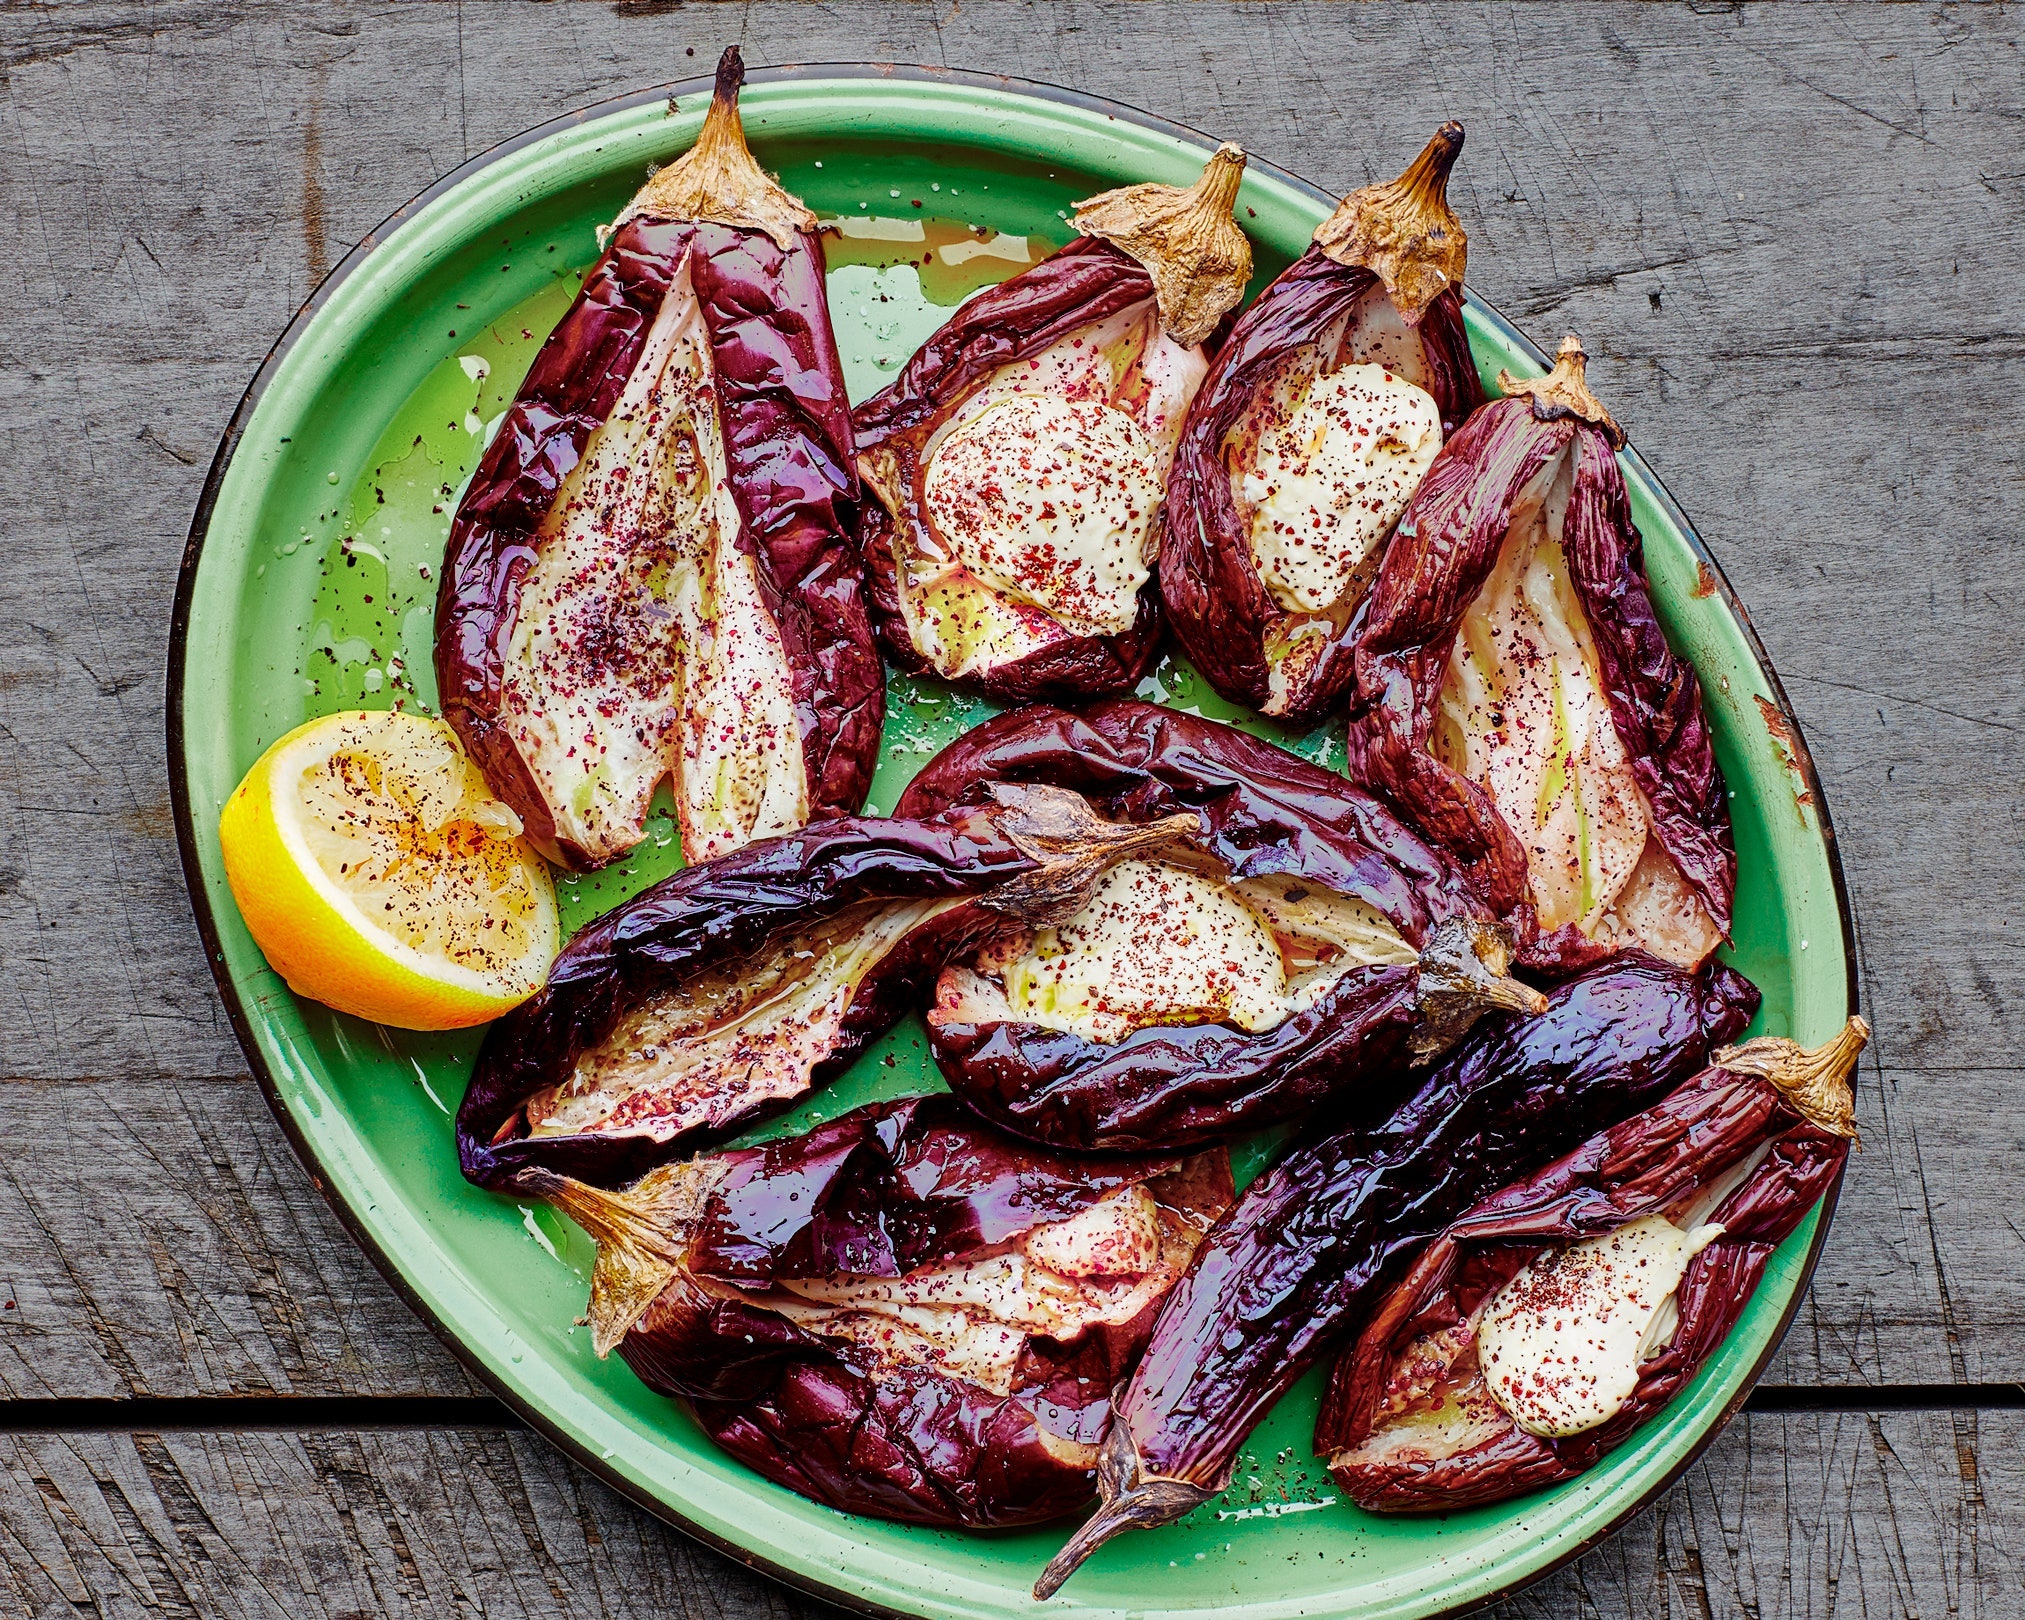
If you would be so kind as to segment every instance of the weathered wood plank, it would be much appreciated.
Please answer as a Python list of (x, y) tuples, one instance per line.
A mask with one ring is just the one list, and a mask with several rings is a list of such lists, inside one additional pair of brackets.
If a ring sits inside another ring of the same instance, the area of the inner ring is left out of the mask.
[(1537, 8), (1073, 3), (1049, 6), (648, 8), (447, 7), (83, 4), (0, 15), (4, 108), (0, 274), (0, 501), (11, 515), (0, 597), (20, 607), (0, 629), (0, 933), (7, 941), (0, 1049), (16, 1143), (0, 1198), (15, 1204), (17, 1313), (0, 1313), (0, 1383), (15, 1394), (462, 1389), (462, 1378), (323, 1213), (242, 1073), (190, 926), (169, 828), (161, 738), (161, 669), (175, 562), (211, 447), (252, 369), (318, 275), (392, 206), (491, 141), (598, 96), (696, 68), (736, 31), (753, 61), (880, 56), (994, 68), (1077, 85), (1190, 120), (1332, 186), (1391, 173), (1439, 116), (1461, 115), (1474, 132), (1458, 179), (1479, 287), (1545, 339), (1575, 324), (1599, 354), (1596, 379), (1726, 563), (1791, 685), (1830, 791), (1857, 901), (1878, 1044), (1862, 1098), (1871, 1151), (1858, 1162), (1816, 1295), (1778, 1375), (1875, 1383), (2020, 1375), (2018, 1235), (2006, 1190), (2020, 1137), (2025, 955), (2019, 950), (2025, 666), (2006, 654), (2025, 476), (2005, 445), (2025, 376), (2025, 288), (1989, 271), (2025, 249), (2018, 17), (2003, 8)]
[[(0, 1440), (0, 1560), (10, 1614), (203, 1615), (218, 1620), (481, 1613), (494, 1620), (526, 1616), (812, 1617), (833, 1612), (687, 1542), (525, 1432), (41, 1435)], [(1682, 1482), (1608, 1544), (1488, 1613), (1573, 1620), (1674, 1615), (2014, 1615), (2025, 1570), (2025, 1421), (2016, 1414), (1967, 1420), (1967, 1441), (1943, 1415), (1742, 1418)]]

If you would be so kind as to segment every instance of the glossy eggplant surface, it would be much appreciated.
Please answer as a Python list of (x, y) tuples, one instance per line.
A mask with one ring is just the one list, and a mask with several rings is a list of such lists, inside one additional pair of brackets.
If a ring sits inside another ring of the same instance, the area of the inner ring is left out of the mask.
[(1135, 700), (1115, 700), (1077, 712), (1042, 705), (1008, 712), (957, 740), (927, 765), (900, 801), (902, 815), (934, 815), (991, 794), (996, 783), (1046, 784), (1083, 793), (1102, 814), (1130, 824), (1190, 812), (1204, 824), (1193, 849), (1115, 865), (1079, 914), (1043, 928), (1003, 934), (942, 972), (928, 1021), (932, 1051), (953, 1091), (988, 1119), (1031, 1140), (1076, 1150), (1157, 1150), (1221, 1139), (1328, 1107), (1379, 1115), (1411, 1085), (1409, 1062), (1432, 1057), (1488, 1008), (1538, 1008), (1540, 995), (1505, 975), (1505, 948), (1469, 889), (1379, 801), (1337, 775), (1226, 725)]
[(1225, 1487), (1244, 1437), (1299, 1376), (1356, 1330), (1376, 1290), (1393, 1280), (1449, 1222), (1502, 1183), (1538, 1168), (1597, 1130), (1636, 1114), (1700, 1070), (1716, 1047), (1743, 1031), (1760, 999), (1748, 981), (1717, 963), (1695, 974), (1641, 955), (1629, 955), (1557, 986), (1539, 1016), (1505, 1015), (1482, 1022), (1388, 1118), (1374, 1126), (1313, 1132), (1245, 1191), (1164, 1305), (1140, 1365), (1119, 1399), (1101, 1465), (1102, 1506), (1043, 1573), (1035, 1595), (1047, 1597), (1101, 1544), (1123, 1530), (1169, 1523)]
[(1500, 375), (1507, 396), (1480, 409), (1444, 447), (1409, 505), (1377, 576), (1357, 638), (1348, 738), (1352, 774), (1389, 795), (1407, 821), (1468, 871), (1486, 903), (1520, 935), (1523, 961), (1564, 970), (1621, 948), (1640, 947), (1689, 966), (1704, 959), (1730, 932), (1737, 871), (1726, 793), (1695, 671), (1670, 648), (1653, 604), (1616, 450), (1622, 434), (1586, 386), (1580, 343), (1570, 336), (1550, 376), (1531, 383)]
[(799, 1136), (661, 1167), (620, 1193), (540, 1170), (524, 1183), (584, 1225), (600, 1244), (588, 1314), (598, 1355), (616, 1349), (647, 1385), (688, 1402), (714, 1442), (763, 1475), (837, 1509), (916, 1523), (998, 1527), (1055, 1519), (1089, 1500), (1113, 1385), (1131, 1367), (1161, 1300), (1234, 1195), (1226, 1156), (1064, 1159), (980, 1125), (945, 1095), (865, 1105)]
[(1653, 1107), (1603, 1131), (1554, 1164), (1491, 1195), (1443, 1231), (1373, 1312), (1356, 1341), (1336, 1362), (1315, 1444), (1350, 1499), (1375, 1512), (1442, 1512), (1506, 1499), (1575, 1477), (1625, 1441), (1699, 1373), (1747, 1307), (1772, 1253), (1839, 1176), (1855, 1136), (1850, 1076), (1869, 1029), (1855, 1017), (1835, 1040), (1812, 1052), (1779, 1037), (1718, 1051), (1710, 1066)]

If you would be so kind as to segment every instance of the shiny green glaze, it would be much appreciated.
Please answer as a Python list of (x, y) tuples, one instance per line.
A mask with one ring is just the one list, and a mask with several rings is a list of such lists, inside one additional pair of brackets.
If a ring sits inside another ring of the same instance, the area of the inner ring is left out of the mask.
[[(298, 1002), (267, 967), (238, 920), (217, 859), (216, 813), (263, 746), (308, 716), (358, 704), (432, 704), (428, 616), (448, 515), (496, 416), (596, 252), (593, 228), (694, 135), (704, 98), (687, 94), (673, 117), (657, 99), (538, 133), (447, 182), (334, 279), (261, 376), (192, 538), (172, 668), (172, 753), (193, 893), (250, 1054), (319, 1180), (406, 1292), (518, 1408), (619, 1486), (750, 1560), (850, 1604), (942, 1617), (1029, 1612), (1028, 1587), (1062, 1531), (980, 1537), (896, 1527), (828, 1512), (759, 1480), (709, 1448), (676, 1406), (644, 1390), (619, 1361), (597, 1362), (581, 1329), (591, 1245), (566, 1219), (471, 1189), (457, 1173), (449, 1123), (480, 1037), (393, 1034)], [(1477, 1602), (1560, 1561), (1650, 1496), (1742, 1395), (1804, 1284), (1818, 1216), (1778, 1254), (1754, 1307), (1700, 1380), (1639, 1438), (1581, 1482), (1501, 1508), (1423, 1521), (1373, 1519), (1344, 1505), (1309, 1450), (1317, 1379), (1303, 1385), (1251, 1440), (1229, 1493), (1174, 1527), (1113, 1542), (1055, 1600), (1056, 1610), (1151, 1617), (1162, 1613), (1426, 1615)], [(759, 155), (822, 215), (961, 221), (1055, 243), (1074, 199), (1123, 180), (1192, 178), (1204, 154), (1181, 133), (1078, 98), (946, 75), (864, 74), (830, 79), (811, 69), (756, 81), (746, 93), (746, 124)], [(1662, 492), (1632, 457), (1633, 500), (1668, 631), (1702, 671), (1730, 784), (1742, 867), (1734, 959), (1767, 993), (1761, 1029), (1822, 1040), (1848, 1011), (1849, 977), (1833, 862), (1807, 765), (1771, 736), (1761, 705), (1779, 696)], [(874, 389), (943, 316), (961, 284), (922, 287), (914, 265), (862, 251), (836, 270), (832, 305), (854, 394)], [(934, 681), (897, 679), (873, 804), (884, 810), (934, 749), (993, 710)], [(918, 1022), (909, 1019), (826, 1092), (769, 1130), (791, 1130), (873, 1097), (936, 1085)], [(1239, 204), (1266, 278), (1301, 249), (1327, 204), (1308, 187), (1254, 167)], [(606, 873), (562, 883), (566, 919), (577, 924), (673, 868), (680, 853), (665, 815), (636, 854)], [(1490, 312), (1472, 308), (1472, 334), (1483, 369), (1539, 370), (1525, 344)], [(1187, 666), (1169, 663), (1147, 682), (1147, 696), (1234, 717)], [(1341, 763), (1340, 726), (1304, 735), (1247, 722), (1315, 758)], [(1239, 1156), (1254, 1171), (1265, 1143)]]

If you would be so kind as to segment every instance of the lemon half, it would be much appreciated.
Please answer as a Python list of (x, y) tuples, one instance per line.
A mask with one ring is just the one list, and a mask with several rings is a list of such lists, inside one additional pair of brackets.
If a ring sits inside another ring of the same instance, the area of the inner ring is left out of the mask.
[(220, 839), (228, 880), (248, 928), (270, 963), (296, 993), (377, 1023), (418, 1030), (459, 1028), (496, 1018), (540, 988), (558, 945), (559, 927), (550, 870), (523, 838), (519, 818), (492, 794), (445, 722), (408, 713), (353, 711), (309, 722), (275, 743), (250, 770), (221, 812)]

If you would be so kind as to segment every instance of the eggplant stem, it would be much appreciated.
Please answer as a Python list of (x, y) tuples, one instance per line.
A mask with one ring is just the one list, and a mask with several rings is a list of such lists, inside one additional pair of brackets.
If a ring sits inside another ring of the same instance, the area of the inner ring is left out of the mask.
[(1138, 261), (1150, 275), (1163, 327), (1176, 342), (1191, 346), (1207, 341), (1224, 315), (1241, 301), (1253, 269), (1250, 243), (1234, 219), (1233, 210), (1247, 160), (1242, 149), (1227, 142), (1212, 155), (1197, 180), (1187, 188), (1147, 182), (1119, 188), (1076, 203), (1072, 224), (1079, 233), (1104, 239)]
[(1531, 397), (1534, 416), (1542, 422), (1571, 416), (1598, 427), (1606, 434), (1613, 448), (1622, 448), (1625, 441), (1622, 430), (1585, 384), (1587, 357), (1578, 335), (1569, 332), (1559, 346), (1554, 367), (1543, 379), (1516, 379), (1506, 370), (1499, 371), (1498, 384), (1507, 397)]
[(1849, 1139), (1859, 1150), (1862, 1144), (1854, 1123), (1853, 1070), (1870, 1036), (1870, 1025), (1860, 1016), (1852, 1015), (1833, 1039), (1812, 1050), (1784, 1037), (1761, 1037), (1719, 1050), (1711, 1064), (1716, 1069), (1765, 1078), (1774, 1088), (1788, 1108), (1823, 1133)]
[(1535, 1017), (1547, 1009), (1547, 997), (1510, 975), (1512, 952), (1510, 935), (1501, 927), (1477, 919), (1457, 918), (1443, 922), (1433, 930), (1419, 956), (1418, 1006), (1422, 1020), (1411, 1039), (1409, 1048), (1417, 1062), (1431, 1061), (1452, 1046), (1487, 1012), (1501, 1010)]
[(1177, 1479), (1144, 1475), (1124, 1417), (1115, 1415), (1098, 1463), (1101, 1504), (1046, 1566), (1032, 1589), (1036, 1601), (1050, 1598), (1096, 1549), (1123, 1531), (1158, 1527), (1175, 1521), (1216, 1494), (1215, 1490)]
[(998, 808), (997, 828), (1039, 868), (1007, 883), (983, 898), (981, 904), (1035, 926), (1069, 916), (1083, 908), (1101, 875), (1122, 861), (1182, 845), (1200, 836), (1203, 824), (1194, 812), (1180, 812), (1145, 823), (1114, 823), (1099, 816), (1079, 793), (1051, 786), (997, 782), (988, 789)]
[(595, 1353), (602, 1359), (615, 1348), (683, 1266), (688, 1250), (688, 1229), (726, 1168), (721, 1160), (700, 1159), (657, 1167), (623, 1192), (600, 1189), (534, 1165), (515, 1176), (515, 1189), (542, 1198), (567, 1214), (597, 1242), (588, 1311)]
[(1314, 247), (1345, 268), (1364, 268), (1377, 276), (1407, 324), (1416, 326), (1430, 304), (1446, 290), (1463, 288), (1468, 237), (1445, 199), (1448, 179), (1464, 143), (1464, 126), (1452, 119), (1441, 126), (1415, 161), (1394, 181), (1364, 187), (1349, 194), (1314, 234)]
[(670, 220), (701, 220), (765, 233), (784, 254), (791, 249), (798, 234), (817, 229), (817, 217), (760, 167), (748, 147), (738, 107), (745, 71), (738, 45), (727, 46), (717, 66), (712, 101), (694, 146), (651, 177), (612, 224), (613, 232), (637, 215)]

